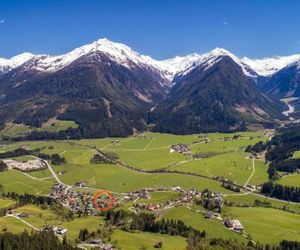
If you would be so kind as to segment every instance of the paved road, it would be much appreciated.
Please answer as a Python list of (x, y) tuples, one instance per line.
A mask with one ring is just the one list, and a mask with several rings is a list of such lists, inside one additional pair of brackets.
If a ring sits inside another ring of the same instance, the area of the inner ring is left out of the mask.
[(42, 160), (43, 164), (45, 164), (53, 176), (57, 183), (58, 182), (60, 184), (64, 185), (68, 187), (72, 187), (69, 185), (64, 183), (60, 180), (55, 172), (51, 166), (46, 160)]

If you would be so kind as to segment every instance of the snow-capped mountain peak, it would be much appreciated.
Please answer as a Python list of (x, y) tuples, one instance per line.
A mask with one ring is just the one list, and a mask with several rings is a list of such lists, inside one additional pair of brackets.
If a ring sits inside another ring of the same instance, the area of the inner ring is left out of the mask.
[(21, 65), (27, 61), (34, 57), (34, 55), (30, 53), (26, 52), (21, 54), (20, 54), (10, 58), (11, 59), (0, 58), (0, 72), (4, 73)]
[(260, 75), (263, 76), (269, 76), (273, 74), (283, 68), (287, 66), (300, 60), (300, 54), (295, 54), (297, 55), (285, 56), (281, 56), (283, 57), (277, 56), (269, 58), (257, 59), (252, 59), (245, 57), (241, 60), (243, 64), (247, 65)]

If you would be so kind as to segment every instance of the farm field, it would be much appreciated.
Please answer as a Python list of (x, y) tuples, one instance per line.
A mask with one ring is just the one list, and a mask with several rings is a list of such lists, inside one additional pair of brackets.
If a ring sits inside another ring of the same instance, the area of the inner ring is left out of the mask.
[[(243, 150), (247, 145), (266, 140), (264, 131), (252, 133), (221, 134), (221, 133), (182, 136), (154, 133), (145, 133), (141, 135), (127, 138), (114, 138), (54, 141), (36, 141), (20, 142), (7, 145), (1, 147), (2, 152), (17, 149), (20, 145), (27, 146), (30, 150), (39, 149), (41, 153), (50, 155), (57, 154), (65, 158), (66, 163), (59, 165), (53, 165), (49, 159), (49, 163), (61, 182), (71, 186), (78, 182), (83, 182), (92, 193), (100, 188), (113, 191), (115, 196), (122, 197), (124, 192), (138, 191), (144, 188), (154, 188), (155, 192), (150, 192), (150, 198), (133, 200), (120, 206), (116, 210), (132, 211), (133, 203), (146, 204), (159, 204), (163, 207), (171, 201), (179, 199), (179, 192), (163, 191), (157, 191), (164, 188), (179, 187), (189, 190), (195, 189), (201, 191), (205, 189), (216, 192), (221, 192), (228, 205), (222, 207), (222, 218), (231, 217), (240, 220), (244, 226), (246, 235), (250, 234), (254, 241), (277, 243), (282, 239), (298, 240), (299, 235), (298, 224), (291, 221), (300, 219), (300, 205), (290, 204), (286, 202), (266, 198), (254, 193), (237, 193), (223, 187), (220, 182), (213, 178), (222, 177), (236, 182), (241, 185), (251, 184), (258, 185), (268, 181), (267, 166), (264, 162), (258, 159), (253, 159)], [(156, 212), (159, 218), (179, 220), (201, 231), (205, 230), (209, 238), (235, 239), (239, 242), (248, 243), (247, 239), (242, 235), (227, 229), (219, 219), (209, 220), (205, 219), (203, 213), (194, 211), (189, 206), (205, 212), (201, 206), (190, 203), (179, 203), (178, 207), (171, 206)], [(51, 224), (68, 229), (68, 239), (75, 242), (81, 229), (85, 227), (90, 231), (96, 231), (104, 222), (103, 217), (85, 216), (69, 221), (65, 221), (53, 211), (48, 209), (42, 209), (34, 205), (27, 205), (17, 209), (18, 211), (27, 213), (31, 216), (23, 219), (38, 228)], [(0, 182), (3, 186), (5, 192), (11, 192), (46, 195), (51, 192), (55, 179), (49, 169), (24, 173), (14, 170), (0, 172)], [(138, 249), (142, 247), (152, 249), (156, 241), (163, 241), (163, 249), (186, 249), (186, 238), (142, 232), (138, 233), (127, 232), (116, 229), (112, 235), (112, 240), (116, 240), (123, 249)], [(113, 164), (91, 164), (91, 158), (98, 153), (97, 148), (106, 153), (115, 153), (121, 163)], [(190, 154), (171, 152), (170, 148), (172, 144), (182, 144), (183, 142), (191, 150)], [(299, 176), (290, 176), (280, 179), (280, 183), (284, 181), (297, 185)], [(256, 200), (263, 202), (267, 201), (268, 205), (279, 209), (258, 207), (254, 205)], [(9, 230), (11, 223), (16, 218), (0, 217)], [(20, 232), (28, 226), (17, 220), (16, 226)], [(19, 161), (29, 161), (33, 156), (23, 156), (13, 158)], [(8, 206), (5, 200), (0, 200), (0, 208)], [(268, 217), (275, 218), (276, 222), (269, 221)], [(202, 156), (196, 159), (195, 155)], [(146, 210), (136, 210), (150, 212)], [(260, 227), (258, 231), (256, 225)]]
[(15, 202), (11, 200), (7, 199), (1, 199), (0, 197), (0, 210), (2, 208), (6, 208), (11, 206), (15, 204)]
[(183, 188), (194, 188), (200, 190), (207, 188), (216, 191), (231, 192), (221, 187), (221, 184), (212, 180), (192, 176), (169, 173), (140, 173), (117, 165), (105, 164), (82, 164), (78, 165), (72, 164), (67, 164), (67, 166), (55, 166), (54, 169), (58, 172), (66, 169), (66, 174), (60, 176), (61, 180), (70, 185), (72, 185), (78, 181), (85, 182), (88, 187), (111, 190), (117, 192), (121, 192), (134, 191), (143, 188), (156, 188), (165, 187), (180, 186)]
[(238, 240), (240, 242), (246, 242), (245, 238), (243, 237), (239, 234), (229, 230), (223, 225), (221, 221), (217, 220), (211, 220), (205, 219), (203, 214), (201, 213), (194, 212), (185, 207), (178, 207), (170, 210), (162, 217), (164, 218), (173, 219), (178, 220), (178, 219), (182, 220), (185, 224), (189, 225), (199, 230), (203, 231), (203, 230), (207, 232), (208, 237), (213, 237), (217, 236), (224, 239), (229, 239), (229, 238)]
[(293, 240), (300, 241), (300, 215), (287, 212), (280, 210), (269, 208), (261, 208), (263, 207), (251, 208), (227, 207), (223, 210), (223, 214), (239, 219), (244, 226), (245, 230), (245, 234), (250, 234), (255, 242), (256, 241), (267, 243), (277, 243), (281, 240)]
[(20, 233), (26, 230), (29, 232), (33, 229), (29, 226), (25, 224), (19, 220), (15, 218), (11, 217), (0, 217), (0, 231), (6, 230), (7, 231), (13, 233)]
[(262, 202), (267, 202), (273, 207), (279, 209), (284, 209), (300, 214), (300, 205), (292, 204), (286, 201), (281, 201), (268, 198), (259, 196), (253, 193), (252, 194), (242, 195), (244, 194), (238, 195), (227, 195), (225, 198), (226, 201), (235, 203), (238, 206), (254, 206), (254, 204), (256, 200)]
[(24, 218), (25, 221), (40, 229), (47, 225), (52, 225), (62, 227), (68, 229), (68, 240), (74, 241), (78, 238), (79, 232), (82, 228), (87, 228), (90, 232), (97, 230), (103, 223), (103, 217), (86, 216), (73, 219), (75, 220), (67, 221), (62, 220), (60, 216), (53, 211), (48, 209), (41, 209), (40, 207), (33, 205), (26, 205), (17, 209), (18, 212), (26, 213), (30, 216), (28, 218)]
[(54, 121), (45, 122), (41, 128), (37, 128), (31, 127), (27, 125), (22, 124), (10, 123), (6, 123), (4, 128), (0, 131), (0, 136), (9, 136), (11, 137), (24, 136), (28, 134), (33, 131), (38, 131), (57, 132), (62, 130), (66, 130), (69, 128), (76, 128), (79, 126), (73, 121), (72, 121), (52, 120)]
[[(177, 166), (168, 169), (176, 170), (184, 172), (189, 172), (204, 175), (210, 177), (218, 176), (235, 181), (240, 184), (243, 184), (247, 181), (253, 170), (252, 161), (253, 160), (249, 159), (247, 154), (243, 152), (233, 152), (229, 153), (226, 153), (204, 159), (197, 160), (181, 164)], [(255, 161), (256, 167), (255, 172), (253, 176), (250, 180), (250, 183), (254, 184), (258, 184), (267, 181), (267, 167), (260, 161)]]
[(146, 249), (156, 249), (158, 248), (154, 248), (155, 243), (159, 242), (160, 240), (162, 243), (162, 248), (160, 249), (171, 250), (185, 250), (187, 245), (186, 240), (185, 238), (178, 236), (174, 236), (159, 234), (143, 232), (131, 233), (119, 230), (115, 230), (112, 235), (112, 239), (113, 241), (117, 241), (119, 245), (122, 249), (142, 249), (142, 247), (146, 247)]
[(282, 178), (277, 181), (279, 184), (289, 186), (300, 187), (300, 177), (299, 173), (298, 175), (294, 174), (296, 175), (291, 175), (282, 177)]
[(22, 194), (26, 193), (30, 194), (43, 195), (49, 194), (53, 185), (54, 182), (50, 180), (43, 180), (41, 181), (30, 178), (22, 173), (18, 171), (9, 170), (9, 171), (0, 172), (0, 182), (3, 186), (5, 192), (14, 192)]

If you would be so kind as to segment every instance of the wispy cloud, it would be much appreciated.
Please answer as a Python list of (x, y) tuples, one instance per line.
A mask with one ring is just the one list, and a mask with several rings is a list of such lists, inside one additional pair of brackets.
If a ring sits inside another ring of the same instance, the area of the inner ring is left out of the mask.
[(5, 23), (5, 20), (4, 19), (0, 19), (0, 23), (3, 24)]
[(226, 21), (222, 24), (227, 25), (228, 25), (228, 22)]

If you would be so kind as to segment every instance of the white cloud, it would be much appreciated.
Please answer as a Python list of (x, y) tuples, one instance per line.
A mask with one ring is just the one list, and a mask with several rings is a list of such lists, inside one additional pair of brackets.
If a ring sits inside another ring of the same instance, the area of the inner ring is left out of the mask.
[(4, 24), (5, 22), (4, 18), (3, 20), (2, 18), (0, 21), (1, 24)]
[(223, 24), (226, 25), (229, 23), (225, 21)]

